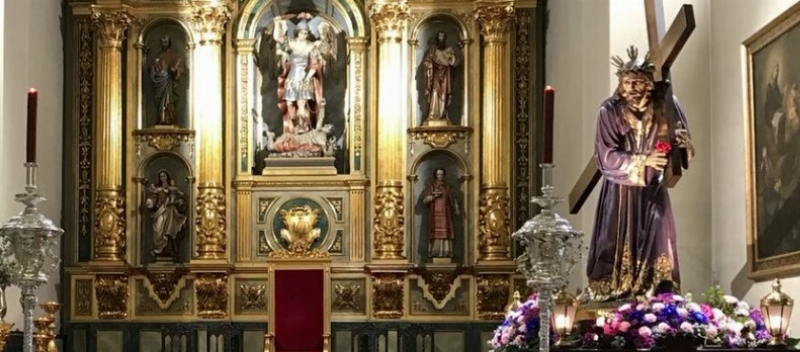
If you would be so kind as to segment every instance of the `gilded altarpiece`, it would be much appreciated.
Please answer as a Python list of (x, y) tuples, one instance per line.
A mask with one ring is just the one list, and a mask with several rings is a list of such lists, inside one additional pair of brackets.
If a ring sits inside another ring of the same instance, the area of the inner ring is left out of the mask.
[(444, 1), (282, 0), (200, 1), (132, 0), (128, 1), (69, 2), (65, 9), (65, 186), (65, 229), (63, 288), (63, 332), (69, 336), (65, 351), (155, 351), (167, 337), (182, 335), (201, 352), (218, 343), (234, 344), (248, 351), (263, 349), (271, 303), (269, 272), (271, 259), (295, 260), (321, 256), (331, 259), (329, 311), (333, 351), (352, 351), (355, 343), (366, 347), (383, 335), (391, 349), (431, 332), (431, 343), (443, 350), (479, 351), (515, 289), (525, 289), (513, 263), (515, 249), (509, 234), (534, 212), (528, 203), (539, 177), (535, 174), (539, 111), (543, 74), (545, 16), (544, 1)]

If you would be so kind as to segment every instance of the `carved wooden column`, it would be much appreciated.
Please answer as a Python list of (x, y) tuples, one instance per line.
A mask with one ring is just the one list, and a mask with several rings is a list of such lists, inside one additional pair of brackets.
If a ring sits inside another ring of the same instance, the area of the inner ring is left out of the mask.
[(125, 198), (123, 184), (123, 171), (124, 162), (122, 150), (123, 146), (122, 55), (122, 45), (125, 38), (125, 32), (132, 20), (125, 7), (108, 8), (93, 6), (91, 10), (94, 23), (97, 29), (98, 38), (96, 76), (97, 87), (96, 92), (96, 135), (97, 145), (96, 152), (95, 215), (93, 257), (94, 261), (126, 263)]
[(222, 55), (221, 42), (229, 16), (228, 8), (224, 5), (194, 7), (192, 21), (197, 40), (193, 58), (194, 66), (192, 77), (194, 84), (193, 99), (195, 118), (195, 124), (199, 138), (198, 189), (196, 222), (197, 230), (197, 260), (227, 260), (226, 215), (225, 188), (223, 178), (223, 132), (223, 104)]
[(373, 239), (374, 259), (405, 259), (403, 252), (405, 243), (404, 218), (403, 168), (405, 157), (405, 146), (403, 142), (406, 117), (403, 113), (406, 102), (398, 93), (397, 84), (404, 81), (402, 66), (406, 65), (403, 59), (402, 38), (410, 13), (410, 7), (404, 2), (380, 2), (369, 5), (369, 13), (375, 27), (378, 41), (378, 58), (377, 141), (377, 179), (374, 200), (375, 217), (373, 221), (374, 238)]
[(511, 110), (510, 105), (512, 98), (506, 88), (506, 81), (511, 80), (510, 61), (507, 40), (509, 23), (514, 17), (513, 2), (483, 2), (478, 4), (475, 10), (475, 17), (479, 25), (483, 40), (484, 65), (482, 108), (482, 180), (480, 192), (480, 246), (479, 261), (501, 261), (510, 260), (510, 224), (509, 183), (511, 166), (510, 155)]

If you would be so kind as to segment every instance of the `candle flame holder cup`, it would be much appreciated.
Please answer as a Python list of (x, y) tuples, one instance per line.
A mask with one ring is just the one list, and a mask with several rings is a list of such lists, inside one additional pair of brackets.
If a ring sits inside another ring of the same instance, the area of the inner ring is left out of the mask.
[(528, 285), (538, 292), (540, 314), (539, 347), (539, 352), (550, 352), (551, 317), (555, 299), (554, 294), (556, 290), (567, 284), (567, 278), (573, 270), (580, 258), (583, 233), (574, 229), (569, 221), (554, 212), (553, 208), (564, 200), (554, 194), (554, 187), (552, 183), (553, 164), (541, 164), (543, 178), (542, 195), (531, 198), (532, 202), (540, 206), (541, 212), (529, 220), (517, 231), (513, 234), (513, 238), (519, 241), (525, 248), (525, 252), (517, 258), (518, 269), (526, 277)]
[(16, 195), (15, 200), (25, 206), (23, 211), (9, 220), (0, 230), (0, 237), (5, 237), (10, 243), (9, 248), (0, 255), (13, 257), (9, 269), (11, 276), (11, 283), (19, 287), (21, 291), (20, 301), (23, 309), (24, 321), (23, 329), (24, 333), (23, 352), (34, 352), (33, 313), (38, 301), (36, 294), (39, 286), (47, 282), (49, 275), (55, 271), (60, 263), (60, 259), (57, 253), (57, 242), (64, 231), (55, 225), (53, 221), (39, 212), (37, 205), (47, 200), (37, 193), (36, 178), (37, 163), (26, 163), (26, 181), (25, 192)]

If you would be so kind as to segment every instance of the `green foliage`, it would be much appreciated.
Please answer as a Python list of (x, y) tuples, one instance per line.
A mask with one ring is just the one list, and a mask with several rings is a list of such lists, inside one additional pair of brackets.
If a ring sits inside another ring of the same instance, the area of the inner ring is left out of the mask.
[(703, 294), (703, 298), (704, 302), (713, 308), (719, 309), (727, 316), (732, 316), (734, 312), (736, 307), (732, 304), (728, 303), (725, 298), (725, 292), (718, 283), (710, 288), (707, 292)]

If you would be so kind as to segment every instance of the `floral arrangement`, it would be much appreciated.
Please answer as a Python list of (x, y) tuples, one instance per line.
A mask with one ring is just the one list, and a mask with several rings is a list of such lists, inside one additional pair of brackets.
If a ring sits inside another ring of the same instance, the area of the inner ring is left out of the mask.
[(539, 337), (538, 338), (540, 323), (538, 301), (538, 295), (534, 293), (523, 303), (518, 305), (516, 309), (507, 313), (504, 321), (495, 331), (494, 337), (488, 342), (492, 348), (491, 352), (505, 352), (532, 351), (538, 345)]
[(595, 326), (595, 332), (587, 334), (583, 339), (586, 346), (621, 348), (651, 348), (657, 346), (691, 346), (710, 345), (734, 348), (753, 348), (765, 345), (771, 338), (760, 309), (753, 309), (746, 303), (724, 293), (719, 286), (715, 286), (704, 295), (705, 304), (693, 302), (690, 294), (685, 298), (677, 294), (666, 293), (644, 299), (634, 303), (624, 304), (607, 316), (598, 319)]

